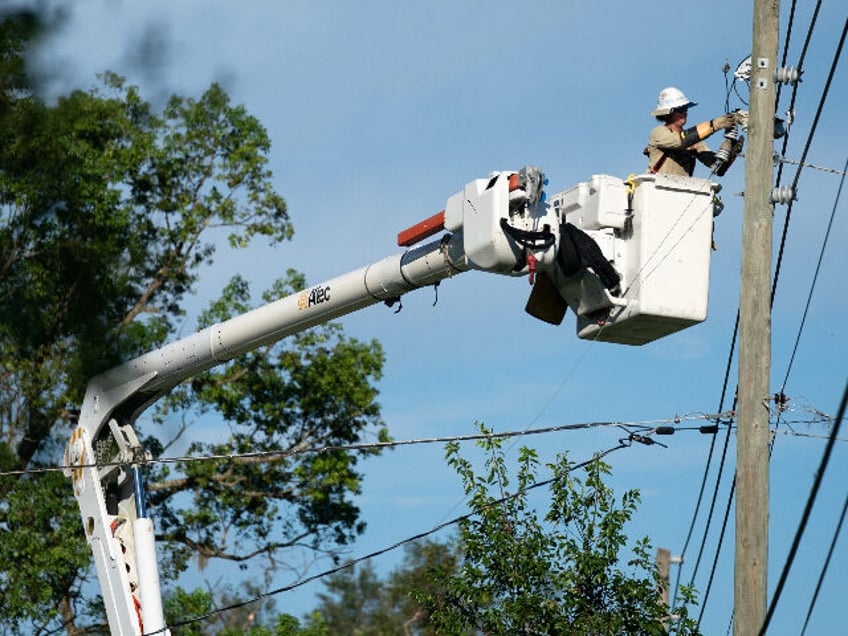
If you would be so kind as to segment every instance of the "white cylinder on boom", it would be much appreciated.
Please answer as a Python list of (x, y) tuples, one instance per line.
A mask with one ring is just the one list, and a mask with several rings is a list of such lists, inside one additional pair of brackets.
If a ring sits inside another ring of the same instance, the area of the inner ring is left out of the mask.
[(143, 629), (143, 634), (169, 634), (165, 622), (161, 596), (159, 574), (155, 546), (155, 538), (152, 520), (148, 517), (136, 519), (133, 524), (137, 573), (139, 584), (139, 588)]

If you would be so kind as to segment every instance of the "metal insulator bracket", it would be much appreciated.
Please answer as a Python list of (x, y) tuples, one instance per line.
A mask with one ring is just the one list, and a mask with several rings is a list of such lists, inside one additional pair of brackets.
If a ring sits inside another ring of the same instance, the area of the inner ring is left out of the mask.
[(771, 197), (771, 203), (775, 203), (786, 204), (797, 199), (797, 194), (794, 188), (790, 186), (782, 186), (780, 187), (775, 187), (772, 192)]

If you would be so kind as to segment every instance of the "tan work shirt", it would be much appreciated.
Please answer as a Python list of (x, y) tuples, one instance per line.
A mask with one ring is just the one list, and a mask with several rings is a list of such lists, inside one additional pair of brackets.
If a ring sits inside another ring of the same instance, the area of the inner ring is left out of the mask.
[(700, 141), (688, 147), (683, 147), (683, 138), (681, 134), (673, 131), (663, 124), (652, 129), (646, 151), (648, 158), (648, 168), (650, 172), (687, 176), (691, 176), (694, 170), (696, 159), (708, 166), (712, 165), (715, 160), (715, 155), (704, 142)]

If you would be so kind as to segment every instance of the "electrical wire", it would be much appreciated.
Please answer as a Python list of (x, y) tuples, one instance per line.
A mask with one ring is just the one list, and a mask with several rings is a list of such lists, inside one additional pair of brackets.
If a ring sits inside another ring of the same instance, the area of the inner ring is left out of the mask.
[[(728, 446), (732, 422), (729, 421), (724, 443), (709, 512), (698, 552), (698, 557), (690, 579), (690, 586), (693, 585), (706, 543), (719, 488)], [(726, 395), (739, 328), (739, 313), (738, 308), (727, 361), (719, 404), (723, 406)], [(708, 475), (709, 465), (715, 445), (715, 436), (714, 434), (710, 449), (710, 454), (705, 470), (695, 511), (694, 511), (689, 533), (690, 535), (695, 525)], [(675, 601), (683, 566), (683, 561), (681, 557), (680, 566), (675, 587), (673, 608)], [(686, 541), (682, 555), (688, 546), (689, 536)], [(702, 611), (707, 602), (702, 599), (701, 605)], [(736, 398), (734, 397), (732, 412), (736, 404)]]
[[(818, 0), (811, 19), (799, 59), (798, 67), (799, 72), (803, 72), (803, 67), (807, 52), (817, 20), (822, 1)], [(793, 113), (799, 84), (797, 81), (793, 87), (792, 94), (790, 100), (790, 105), (787, 112)], [(787, 131), (783, 141), (781, 155), (785, 155), (791, 131)], [(778, 165), (778, 169), (776, 182), (779, 187), (782, 174), (782, 165)], [(779, 100), (782, 84), (778, 84), (776, 99), (776, 106)], [(787, 40), (787, 48), (784, 49), (784, 54), (782, 66), (786, 66), (786, 55), (788, 47), (788, 38)], [(794, 20), (794, 1), (790, 20)], [(791, 28), (788, 29), (787, 38), (791, 32)]]
[[(694, 584), (706, 544), (714, 512), (720, 486), (732, 429), (732, 423), (728, 422), (718, 470), (714, 489), (702, 539), (695, 565), (690, 580), (690, 587)], [(706, 604), (706, 599), (702, 603), (702, 609)]]
[[(831, 66), (811, 127), (807, 140), (802, 153), (798, 168), (795, 174), (791, 187), (793, 191), (797, 192), (797, 187), (801, 172), (818, 125), (841, 54), (848, 28), (848, 19), (846, 19), (839, 42), (836, 49)], [(791, 199), (788, 204), (782, 232), (781, 241), (774, 274), (771, 295), (771, 305), (773, 307), (780, 271), (794, 200)]]
[[(726, 506), (715, 554), (708, 581), (701, 604), (697, 625), (700, 626), (712, 586), (726, 531), (730, 512), (735, 493), (736, 481), (736, 476), (734, 474)], [(820, 436), (811, 434), (807, 434), (791, 430), (787, 431), (774, 428), (769, 432), (773, 436), (778, 433), (800, 437), (828, 439), (828, 440), (848, 442), (848, 438), (842, 438), (830, 436)], [(730, 624), (732, 625), (732, 619), (733, 612), (731, 612)], [(827, 420), (832, 422), (833, 418), (828, 417)]]
[[(830, 439), (829, 436), (804, 433), (796, 431), (792, 431), (778, 430), (772, 429), (772, 434), (780, 434), (812, 439)], [(842, 442), (848, 442), (848, 438), (842, 437), (838, 437), (833, 441)]]
[[(736, 482), (736, 472), (734, 471), (722, 521), (721, 527), (710, 572), (701, 605), (697, 622), (697, 626), (699, 629), (703, 617), (712, 587), (728, 524), (729, 516), (732, 506), (735, 494)], [(773, 441), (773, 434), (776, 429), (771, 429), (770, 433)], [(771, 457), (772, 446), (770, 447), (769, 452)], [(716, 495), (718, 489), (716, 487)], [(736, 403), (734, 401), (734, 408)], [(728, 429), (728, 436), (730, 431)]]
[(697, 626), (699, 629), (709, 596), (717, 567), (718, 561), (726, 531), (730, 512), (735, 494), (736, 478), (735, 474), (731, 482), (731, 486), (720, 531), (715, 555), (701, 605), (697, 622)]
[[(718, 560), (723, 546), (723, 541), (725, 537), (730, 513), (735, 493), (735, 476), (734, 476), (728, 498), (718, 539), (716, 551), (711, 568), (708, 582), (704, 590), (701, 605), (700, 612), (697, 621), (698, 626), (700, 626), (713, 583), (717, 567)], [(788, 435), (807, 438), (824, 439), (829, 439), (832, 437), (799, 432), (791, 430), (783, 430), (772, 428), (771, 431), (772, 436), (778, 433)], [(848, 442), (848, 438), (835, 437), (833, 441)], [(833, 422), (834, 417), (826, 416), (825, 420), (828, 422)], [(816, 421), (820, 422), (820, 413), (816, 412)], [(679, 574), (676, 585), (679, 585)], [(671, 608), (676, 607), (673, 602)]]
[[(842, 189), (845, 179), (845, 175), (841, 178), (825, 234), (820, 251), (801, 321), (781, 388), (781, 394), (785, 391), (786, 386), (797, 351), (800, 340), (805, 324), (808, 312), (820, 270), (824, 254), (830, 234), (832, 228), (833, 222), (840, 198)], [(846, 158), (845, 166), (844, 170), (848, 170), (848, 158)]]
[[(841, 176), (848, 174), (845, 169), (839, 170), (809, 163), (802, 163), (798, 161), (792, 160), (775, 153), (774, 158), (775, 162), (801, 166), (836, 175)], [(743, 152), (739, 156), (745, 156)]]
[(732, 412), (713, 414), (689, 414), (670, 418), (629, 422), (613, 421), (588, 422), (522, 430), (446, 436), (343, 445), (330, 445), (314, 447), (297, 447), (290, 449), (175, 457), (154, 458), (150, 459), (140, 458), (130, 461), (122, 461), (41, 467), (0, 472), (0, 477), (65, 471), (70, 469), (93, 468), (102, 468), (115, 466), (187, 463), (213, 461), (217, 462), (234, 461), (275, 461), (282, 458), (303, 454), (320, 454), (329, 452), (375, 450), (401, 446), (425, 444), (472, 441), (497, 438), (509, 438), (566, 431), (584, 430), (594, 428), (620, 428), (629, 434), (633, 428), (646, 435), (664, 425), (674, 424), (684, 420), (710, 420), (732, 417)]
[[(790, 9), (786, 35), (785, 38), (783, 54), (781, 63), (781, 67), (785, 69), (788, 55), (789, 44), (791, 40), (791, 36), (793, 28), (796, 5), (797, 0), (793, 0)], [(779, 103), (782, 84), (779, 83), (777, 87), (776, 99), (776, 103)], [(819, 5), (821, 4), (821, 0), (819, 0)], [(817, 7), (816, 12), (817, 14), (818, 9)]]
[(716, 442), (716, 434), (711, 435), (711, 441), (708, 453), (703, 476), (691, 522), (685, 539), (683, 548), (680, 552), (679, 557), (679, 566), (677, 570), (677, 575), (674, 587), (671, 604), (672, 609), (676, 606), (676, 601), (682, 573), (682, 565), (685, 561), (685, 555), (692, 536), (703, 497)]
[(822, 456), (819, 467), (815, 474), (815, 478), (797, 530), (785, 563), (762, 626), (759, 632), (759, 636), (764, 636), (773, 616), (780, 599), (784, 586), (806, 527), (830, 458), (835, 441), (839, 431), (848, 402), (848, 384), (846, 384), (833, 428), (829, 439)]
[[(349, 561), (341, 565), (242, 601), (214, 609), (209, 612), (169, 625), (173, 628), (181, 627), (207, 620), (219, 614), (241, 608), (302, 586), (314, 581), (347, 569), (366, 560), (380, 556), (395, 550), (407, 544), (429, 536), (478, 514), (482, 510), (476, 510), (438, 524), (429, 530), (408, 537), (381, 549)], [(630, 433), (627, 438), (619, 439), (619, 444), (596, 454), (592, 458), (574, 465), (569, 469), (570, 473), (614, 452), (631, 446), (633, 441), (653, 446), (656, 441), (638, 434)], [(483, 509), (505, 502), (530, 490), (551, 484), (556, 480), (553, 478), (532, 484), (526, 488), (488, 503)], [(503, 433), (472, 436), (478, 438), (504, 437)], [(729, 513), (729, 505), (725, 515), (721, 535), (723, 538)], [(700, 430), (695, 427), (675, 427), (674, 431), (693, 430)], [(160, 632), (146, 632), (143, 636), (152, 636)], [(704, 415), (704, 419), (714, 419), (715, 416)], [(710, 585), (715, 569), (714, 564), (710, 579)]]
[(801, 636), (805, 634), (807, 627), (816, 603), (822, 584), (830, 563), (834, 549), (841, 531), (842, 526), (848, 509), (848, 495), (846, 497), (840, 517), (837, 523), (831, 543), (817, 583), (815, 591), (810, 602), (804, 624), (801, 632)]
[[(204, 621), (217, 615), (253, 604), (284, 592), (290, 591), (318, 579), (340, 572), (368, 559), (374, 558), (395, 550), (409, 543), (419, 540), (472, 517), (487, 509), (508, 501), (529, 491), (555, 482), (557, 478), (551, 478), (531, 485), (505, 496), (487, 503), (482, 507), (439, 524), (430, 529), (406, 538), (379, 550), (346, 562), (341, 565), (305, 578), (295, 582), (229, 605), (215, 608), (205, 613), (171, 624), (168, 628), (177, 628)], [(595, 454), (592, 458), (571, 466), (567, 472), (570, 473), (577, 469), (582, 468), (619, 450), (630, 447), (632, 441), (641, 441), (631, 436), (628, 440), (620, 440), (619, 444)], [(166, 628), (151, 632), (145, 632), (142, 636), (151, 636), (165, 632)]]

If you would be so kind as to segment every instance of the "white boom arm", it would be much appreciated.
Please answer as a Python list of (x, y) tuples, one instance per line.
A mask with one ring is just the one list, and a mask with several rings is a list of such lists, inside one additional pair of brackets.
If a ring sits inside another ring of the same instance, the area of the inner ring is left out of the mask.
[[(688, 315), (673, 317), (646, 337), (643, 325), (635, 341), (619, 323), (645, 317), (636, 300), (620, 293), (627, 288), (646, 289), (645, 274), (632, 261), (645, 251), (643, 240), (631, 259), (626, 248), (641, 223), (626, 222), (634, 214), (631, 204), (647, 198), (628, 195), (623, 185), (602, 202), (615, 213), (588, 213), (595, 224), (580, 233), (600, 248), (594, 256), (572, 248), (573, 234), (564, 231), (565, 226), (580, 227), (584, 213), (592, 208), (591, 192), (575, 203), (566, 191), (547, 204), (542, 193), (543, 176), (537, 168), (527, 167), (518, 172), (499, 172), (467, 184), (463, 190), (449, 199), (445, 211), (399, 235), (399, 244), (408, 246), (444, 229), (442, 237), (230, 319), (141, 356), (94, 377), (87, 386), (79, 421), (66, 451), (67, 474), (72, 480), (87, 538), (93, 554), (112, 634), (130, 635), (168, 633), (163, 615), (152, 521), (146, 514), (140, 466), (147, 460), (131, 425), (143, 410), (186, 379), (240, 354), (381, 301), (391, 302), (407, 292), (471, 269), (516, 276), (537, 276), (527, 311), (547, 321), (559, 323), (567, 305), (596, 327), (598, 312), (623, 335), (618, 341), (639, 344), (705, 319)], [(710, 228), (712, 183), (689, 179), (682, 189), (691, 197), (693, 180), (699, 182), (710, 201), (686, 206), (687, 220), (676, 233), (685, 238), (696, 224)], [(665, 250), (675, 255), (673, 267), (692, 257), (678, 248), (679, 241)], [(694, 242), (703, 244), (709, 269), (709, 228), (705, 240), (701, 232)], [(597, 335), (583, 325), (588, 337)], [(630, 272), (622, 279), (615, 271)], [(684, 249), (693, 248), (691, 236)], [(643, 190), (655, 188), (651, 181)]]

